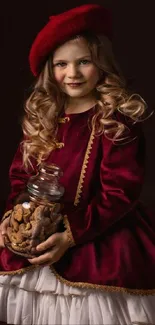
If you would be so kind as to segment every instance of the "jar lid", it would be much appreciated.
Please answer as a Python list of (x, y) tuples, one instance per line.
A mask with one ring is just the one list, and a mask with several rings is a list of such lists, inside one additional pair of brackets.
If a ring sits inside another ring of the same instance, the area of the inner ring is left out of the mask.
[(52, 164), (51, 165), (41, 164), (38, 170), (38, 173), (30, 178), (27, 184), (27, 188), (29, 193), (31, 197), (38, 198), (46, 201), (53, 202), (57, 201), (63, 196), (64, 192), (64, 188), (59, 182), (59, 177), (63, 175), (63, 174), (59, 166)]
[(59, 177), (63, 175), (63, 173), (59, 166), (55, 165), (57, 164), (52, 164), (48, 165), (44, 163), (42, 163), (39, 168), (40, 171), (44, 173), (51, 174), (52, 174)]

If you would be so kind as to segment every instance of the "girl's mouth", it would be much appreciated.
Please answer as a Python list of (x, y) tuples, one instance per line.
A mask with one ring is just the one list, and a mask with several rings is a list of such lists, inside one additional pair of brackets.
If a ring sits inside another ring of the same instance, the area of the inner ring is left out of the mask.
[(80, 83), (68, 83), (67, 85), (73, 88), (79, 87), (80, 86), (84, 84), (84, 82)]

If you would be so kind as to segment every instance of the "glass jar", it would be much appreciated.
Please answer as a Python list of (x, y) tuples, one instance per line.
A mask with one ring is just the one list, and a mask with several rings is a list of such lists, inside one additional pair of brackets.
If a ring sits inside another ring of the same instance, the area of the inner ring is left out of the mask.
[(15, 205), (10, 216), (9, 225), (7, 229), (7, 235), (5, 238), (5, 244), (9, 249), (15, 253), (26, 257), (31, 258), (37, 255), (36, 246), (47, 239), (50, 236), (56, 232), (59, 231), (62, 223), (61, 209), (62, 209), (61, 199), (64, 193), (64, 187), (60, 184), (59, 180), (63, 174), (61, 170), (57, 165), (53, 164), (51, 165), (41, 164), (38, 170), (38, 173), (30, 178), (27, 184), (27, 199)]

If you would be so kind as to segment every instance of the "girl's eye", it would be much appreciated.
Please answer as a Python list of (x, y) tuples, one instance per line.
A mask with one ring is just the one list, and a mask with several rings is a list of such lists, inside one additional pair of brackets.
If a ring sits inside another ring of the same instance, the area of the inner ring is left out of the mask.
[(54, 64), (54, 67), (65, 67), (66, 65), (66, 63), (64, 62), (58, 62)]
[(80, 60), (80, 64), (85, 65), (90, 63), (90, 60), (85, 60), (87, 59), (83, 60)]

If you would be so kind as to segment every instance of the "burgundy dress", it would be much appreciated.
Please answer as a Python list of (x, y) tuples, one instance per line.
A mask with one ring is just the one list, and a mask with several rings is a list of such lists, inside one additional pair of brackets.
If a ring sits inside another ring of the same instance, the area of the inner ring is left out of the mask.
[[(155, 293), (155, 218), (153, 214), (147, 213), (144, 208), (138, 201), (143, 183), (144, 171), (144, 158), (145, 150), (144, 139), (139, 122), (135, 124), (129, 130), (130, 140), (115, 144), (103, 135), (95, 136), (88, 123), (96, 112), (94, 108), (79, 114), (64, 114), (59, 122), (58, 141), (64, 144), (52, 152), (46, 162), (59, 164), (64, 173), (61, 181), (65, 188), (65, 193), (63, 198), (64, 208), (63, 212), (68, 230), (73, 237), (76, 246), (71, 247), (61, 259), (51, 267), (57, 278), (62, 282), (74, 287), (85, 288), (97, 288), (110, 291), (124, 291), (132, 293), (146, 295)], [(16, 196), (25, 189), (27, 181), (32, 173), (26, 173), (22, 165), (22, 153), (21, 146), (19, 146), (10, 169), (10, 178), (12, 191), (7, 202), (7, 210), (11, 209)], [(5, 248), (0, 251), (0, 274), (18, 274), (34, 268), (27, 260), (12, 253)], [(130, 124), (120, 113), (116, 118), (126, 123)]]

